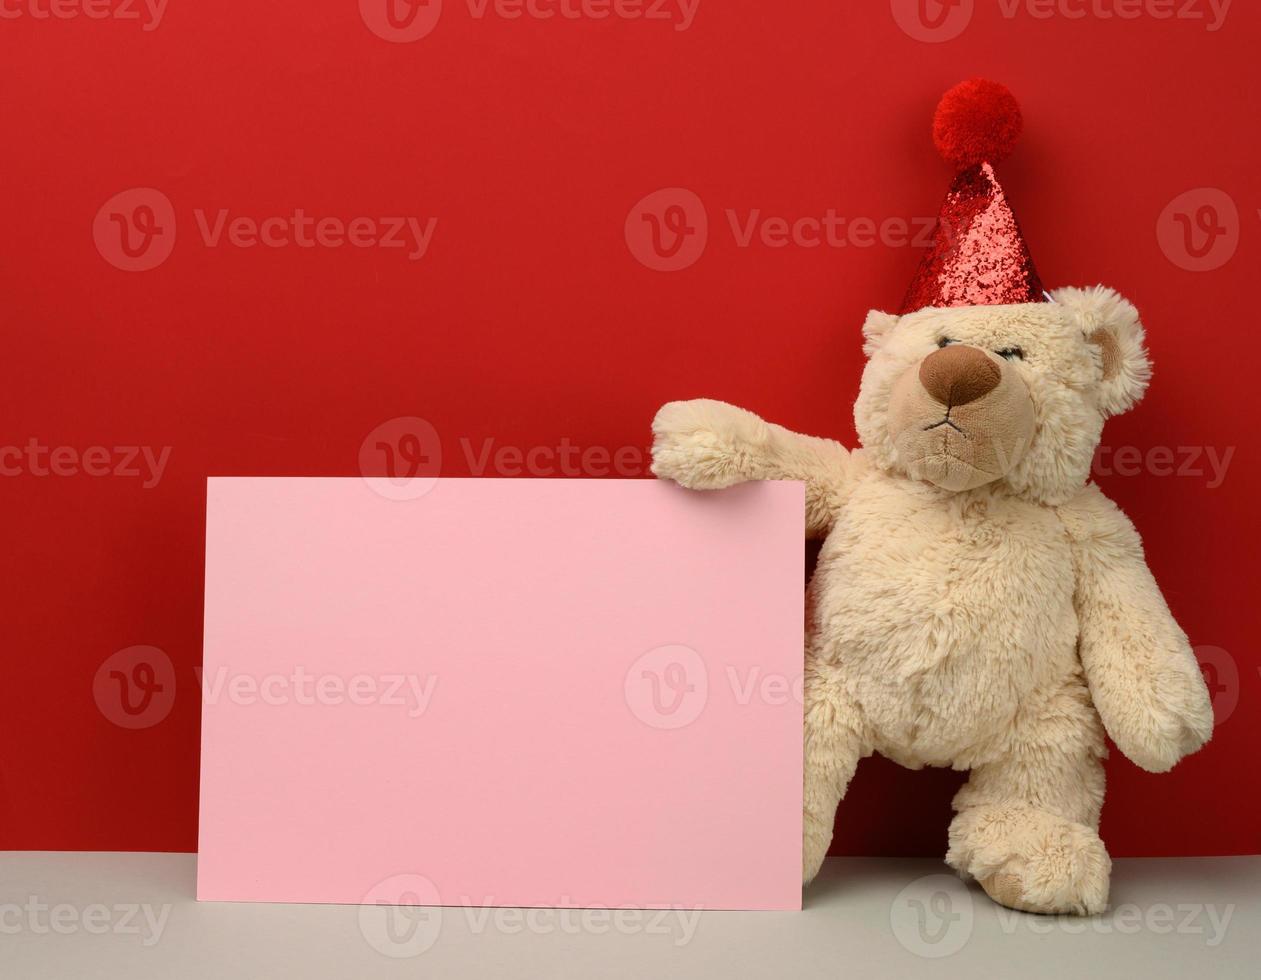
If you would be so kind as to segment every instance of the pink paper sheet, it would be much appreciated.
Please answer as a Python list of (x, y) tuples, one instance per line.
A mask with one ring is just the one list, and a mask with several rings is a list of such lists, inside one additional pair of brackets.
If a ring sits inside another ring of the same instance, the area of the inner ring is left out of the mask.
[(571, 907), (800, 908), (803, 489), (800, 483), (761, 483), (701, 494), (656, 481), (441, 479), (415, 500), (397, 500), (387, 480), (307, 478), (211, 478), (208, 487), (205, 635), (198, 897), (203, 900)]

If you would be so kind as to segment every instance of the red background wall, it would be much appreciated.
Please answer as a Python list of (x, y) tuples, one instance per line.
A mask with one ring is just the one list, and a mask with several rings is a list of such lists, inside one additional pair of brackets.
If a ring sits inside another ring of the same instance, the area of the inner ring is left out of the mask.
[[(1167, 776), (1149, 776), (1114, 754), (1103, 831), (1116, 855), (1259, 851), (1257, 794), (1240, 784), (1256, 765), (1261, 689), (1256, 648), (1256, 389), (1251, 361), (1261, 234), (1256, 53), (1261, 11), (1235, 3), (1220, 24), (1205, 0), (1166, 20), (1173, 3), (1094, 0), (1094, 7), (927, 1), (927, 25), (910, 2), (700, 0), (691, 24), (674, 19), (505, 17), (460, 0), (418, 11), (424, 39), (392, 44), (377, 0), (278, 0), (268, 4), (171, 1), (156, 25), (151, 15), (38, 17), (48, 0), (4, 0), (0, 29), (0, 113), (5, 141), (0, 212), (0, 275), (5, 367), (0, 396), (0, 476), (2, 675), (0, 686), (0, 848), (195, 850), (204, 485), (207, 474), (354, 475), (368, 434), (399, 416), (432, 422), (447, 475), (471, 475), (483, 447), (624, 447), (622, 475), (641, 475), (651, 413), (664, 400), (709, 394), (800, 429), (855, 442), (850, 412), (861, 370), (859, 324), (868, 306), (895, 307), (917, 262), (896, 224), (933, 216), (949, 179), (928, 138), (929, 115), (944, 88), (974, 73), (1006, 81), (1025, 106), (1026, 138), (1000, 172), (1048, 284), (1113, 284), (1143, 309), (1157, 374), (1146, 403), (1108, 426), (1100, 468), (1099, 482), (1137, 521), (1171, 605), (1209, 666), (1220, 724), (1211, 746)], [(955, 773), (907, 773), (877, 759), (862, 766), (841, 816), (836, 850), (847, 853), (941, 854)], [(428, 252), (413, 262), (402, 248), (207, 245), (196, 213), (263, 220), (299, 209), (312, 216), (437, 218)], [(675, 272), (655, 271), (634, 258), (623, 230), (635, 202), (663, 187), (694, 191), (709, 222), (706, 247)], [(176, 233), (169, 257), (148, 271), (120, 271), (118, 215), (143, 220), (135, 195), (96, 215), (116, 193), (154, 187), (171, 203), (149, 257)], [(122, 727), (116, 690), (93, 682), (108, 657), (138, 644), (161, 649), (144, 655), (164, 689), (140, 728)], [(794, 220), (833, 212), (856, 223), (842, 245), (738, 243), (726, 211)], [(160, 478), (126, 475), (128, 446), (171, 452)], [(531, 476), (564, 475), (536, 452)], [(482, 472), (514, 475), (512, 451)], [(600, 476), (606, 463), (597, 452), (577, 469)]]

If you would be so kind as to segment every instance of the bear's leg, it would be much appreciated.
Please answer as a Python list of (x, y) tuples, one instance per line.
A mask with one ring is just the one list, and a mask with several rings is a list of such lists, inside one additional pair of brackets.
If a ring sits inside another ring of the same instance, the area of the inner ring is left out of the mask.
[(837, 807), (862, 756), (869, 754), (858, 707), (842, 685), (837, 666), (815, 655), (809, 644), (805, 662), (804, 707), (803, 883), (809, 883), (819, 871), (831, 841)]
[(1002, 905), (1030, 912), (1092, 914), (1106, 909), (1111, 861), (1097, 831), (1104, 790), (1102, 727), (1079, 677), (1073, 679), (1035, 711), (1023, 711), (996, 760), (976, 767), (953, 802), (957, 813), (950, 826), (947, 862), (964, 875), (976, 878), (990, 897)]

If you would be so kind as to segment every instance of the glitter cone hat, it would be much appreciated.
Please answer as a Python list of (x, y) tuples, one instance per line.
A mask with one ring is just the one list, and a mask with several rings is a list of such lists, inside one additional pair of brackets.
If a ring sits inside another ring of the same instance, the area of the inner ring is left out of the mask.
[(1023, 129), (1019, 103), (1003, 85), (983, 79), (970, 79), (949, 90), (940, 101), (933, 120), (933, 140), (939, 152), (957, 171), (940, 212), (933, 238), (903, 302), (902, 314), (926, 308), (1046, 302), (1045, 292), (1017, 222), (992, 167), (1009, 154)]

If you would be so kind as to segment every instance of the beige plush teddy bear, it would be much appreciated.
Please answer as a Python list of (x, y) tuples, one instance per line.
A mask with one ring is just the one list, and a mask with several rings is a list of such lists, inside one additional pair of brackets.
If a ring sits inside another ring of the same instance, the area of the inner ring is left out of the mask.
[(1068, 288), (1045, 294), (991, 167), (1020, 132), (1019, 109), (1003, 87), (975, 79), (946, 94), (935, 118), (937, 144), (959, 169), (931, 247), (899, 316), (871, 311), (863, 328), (868, 359), (854, 413), (862, 449), (788, 431), (740, 408), (709, 399), (668, 403), (654, 419), (654, 473), (700, 491), (768, 478), (805, 481), (807, 536), (825, 538), (807, 597), (803, 878), (814, 878), (830, 843), (835, 811), (859, 760), (875, 751), (907, 767), (946, 766), (971, 772), (955, 800), (946, 861), (1003, 905), (1030, 911), (1096, 913), (1107, 905), (1110, 860), (1097, 831), (1104, 790), (1104, 732), (1141, 768), (1162, 773), (1211, 736), (1212, 709), (1198, 664), (1148, 568), (1133, 524), (1088, 479), (1105, 418), (1130, 408), (1143, 394), (1150, 372), (1136, 309), (1112, 290)]

